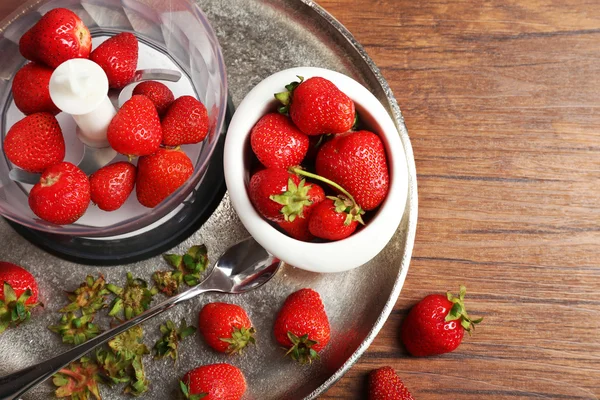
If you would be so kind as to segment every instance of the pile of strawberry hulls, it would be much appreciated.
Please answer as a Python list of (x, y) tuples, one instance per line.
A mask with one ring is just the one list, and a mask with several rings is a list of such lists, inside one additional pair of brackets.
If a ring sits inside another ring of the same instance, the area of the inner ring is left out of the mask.
[[(15, 165), (29, 172), (43, 174), (30, 193), (29, 206), (38, 217), (49, 222), (62, 225), (74, 223), (85, 213), (91, 201), (104, 211), (115, 211), (123, 205), (135, 187), (137, 198), (144, 207), (154, 208), (187, 181), (193, 173), (194, 167), (192, 161), (178, 146), (202, 142), (207, 136), (209, 123), (207, 110), (201, 102), (190, 96), (183, 96), (176, 99), (170, 89), (160, 82), (148, 81), (136, 86), (131, 97), (119, 110), (108, 127), (107, 138), (111, 147), (118, 152), (129, 157), (129, 162), (118, 162), (104, 167), (88, 178), (77, 166), (64, 161), (65, 143), (62, 130), (55, 116), (60, 112), (50, 97), (49, 82), (54, 69), (67, 60), (75, 58), (89, 58), (105, 70), (111, 88), (120, 89), (133, 81), (138, 61), (138, 41), (132, 33), (122, 33), (110, 38), (92, 51), (92, 39), (88, 29), (77, 15), (68, 9), (58, 8), (47, 12), (41, 20), (22, 36), (19, 45), (21, 54), (30, 61), (15, 76), (11, 91), (17, 108), (26, 115), (9, 130), (4, 141), (3, 149), (8, 159)], [(136, 167), (131, 162), (136, 157), (140, 157)]]
[[(386, 154), (381, 138), (371, 131), (359, 129), (360, 125), (354, 102), (330, 81), (321, 77), (313, 77), (306, 80), (299, 76), (300, 82), (294, 82), (286, 86), (287, 91), (274, 95), (282, 104), (278, 111), (264, 115), (253, 127), (250, 136), (251, 147), (261, 165), (251, 177), (248, 190), (250, 199), (258, 212), (266, 219), (271, 221), (293, 238), (304, 241), (312, 241), (316, 239), (335, 241), (351, 236), (360, 224), (364, 225), (363, 214), (379, 207), (387, 196), (390, 181)], [(315, 181), (325, 185), (321, 187)], [(332, 195), (325, 194), (330, 190)]]

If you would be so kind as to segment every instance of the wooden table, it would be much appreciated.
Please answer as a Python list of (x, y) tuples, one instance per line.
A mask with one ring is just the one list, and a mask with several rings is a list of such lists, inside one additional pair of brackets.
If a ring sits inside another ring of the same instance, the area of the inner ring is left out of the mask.
[[(396, 369), (417, 399), (598, 399), (600, 388), (600, 2), (579, 0), (500, 0), (496, 1), (404, 0), (323, 0), (319, 2), (355, 34), (390, 82), (406, 119), (417, 163), (420, 208), (417, 238), (409, 274), (395, 310), (373, 344), (356, 366), (322, 398), (327, 399), (364, 399), (367, 372), (388, 364)], [(472, 316), (485, 316), (484, 324), (453, 353), (426, 359), (409, 358), (398, 339), (398, 329), (410, 306), (428, 293), (456, 290), (461, 283), (468, 285), (468, 305)], [(15, 1), (1, 1), (0, 14), (5, 15)]]
[[(394, 92), (406, 121), (415, 154), (419, 189), (419, 217), (416, 242), (407, 280), (392, 315), (360, 362), (322, 398), (365, 399), (365, 378), (369, 370), (386, 365), (394, 366), (416, 399), (597, 399), (600, 395), (600, 2), (579, 0), (499, 0), (495, 1), (405, 0), (320, 0), (320, 4), (349, 28), (383, 72)], [(455, 352), (438, 357), (419, 359), (408, 356), (397, 335), (408, 309), (426, 294), (457, 289), (462, 282), (468, 287), (467, 302), (471, 315), (486, 317), (472, 338), (467, 337)]]

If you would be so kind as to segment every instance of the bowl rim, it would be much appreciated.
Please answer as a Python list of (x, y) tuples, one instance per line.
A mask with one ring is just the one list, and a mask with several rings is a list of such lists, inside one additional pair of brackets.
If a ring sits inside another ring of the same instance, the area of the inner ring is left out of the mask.
[[(226, 182), (232, 204), (241, 221), (252, 236), (267, 250), (285, 262), (299, 268), (315, 272), (340, 272), (355, 268), (366, 263), (374, 257), (385, 247), (396, 231), (402, 219), (408, 193), (408, 171), (404, 150), (397, 127), (384, 107), (371, 92), (354, 79), (338, 72), (322, 68), (312, 67), (296, 67), (280, 71), (264, 79), (249, 92), (238, 107), (230, 123), (225, 143), (224, 156), (224, 166)], [(261, 116), (270, 110), (273, 104), (273, 94), (284, 89), (285, 85), (297, 77), (301, 76), (307, 79), (314, 76), (321, 76), (330, 80), (351, 98), (357, 106), (367, 112), (378, 126), (377, 132), (385, 145), (390, 175), (390, 189), (386, 198), (376, 213), (367, 225), (349, 237), (339, 241), (323, 243), (303, 242), (292, 238), (281, 232), (260, 216), (251, 203), (247, 190), (249, 179), (249, 173), (244, 162), (244, 156), (249, 150), (249, 138), (251, 129)]]

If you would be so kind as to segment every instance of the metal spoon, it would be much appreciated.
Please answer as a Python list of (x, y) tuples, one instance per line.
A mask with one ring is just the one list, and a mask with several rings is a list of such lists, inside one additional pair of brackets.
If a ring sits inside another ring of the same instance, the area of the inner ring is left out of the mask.
[(178, 304), (207, 292), (233, 293), (237, 294), (246, 292), (261, 286), (271, 279), (277, 272), (281, 262), (265, 250), (252, 238), (248, 238), (230, 247), (219, 259), (211, 272), (204, 281), (196, 286), (165, 301), (153, 307), (141, 314), (58, 356), (0, 378), (0, 400), (14, 400), (50, 377), (71, 362), (77, 360), (98, 346), (106, 342), (115, 336), (169, 309)]
[[(84, 153), (82, 158), (78, 165), (88, 176), (109, 163), (116, 157), (117, 153), (111, 147), (103, 148), (94, 148), (84, 144)], [(143, 81), (151, 80), (177, 82), (181, 79), (182, 75), (179, 71), (166, 69), (146, 69), (136, 71), (133, 80), (126, 86)], [(14, 181), (26, 184), (35, 185), (39, 180), (42, 174), (28, 172), (20, 168), (14, 167), (9, 172), (9, 178)], [(109, 90), (108, 96), (114, 107), (119, 109), (119, 96), (123, 93), (125, 88), (121, 89), (113, 89)]]

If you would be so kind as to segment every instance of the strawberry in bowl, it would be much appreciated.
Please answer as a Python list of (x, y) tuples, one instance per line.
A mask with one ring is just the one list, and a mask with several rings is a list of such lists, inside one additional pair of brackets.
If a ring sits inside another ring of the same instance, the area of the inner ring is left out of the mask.
[[(302, 67), (282, 71), (270, 76), (256, 86), (240, 104), (230, 124), (225, 145), (224, 161), (226, 181), (232, 203), (242, 222), (253, 237), (272, 254), (294, 266), (316, 272), (339, 272), (363, 265), (377, 255), (394, 235), (402, 219), (407, 193), (407, 169), (398, 130), (384, 107), (370, 91), (348, 76), (322, 68)], [(310, 195), (307, 189), (316, 186), (323, 188), (323, 196)], [(279, 111), (282, 116), (276, 118), (272, 115)], [(355, 129), (358, 116), (360, 129)], [(263, 187), (256, 186), (258, 180)]]

